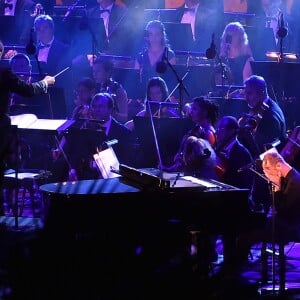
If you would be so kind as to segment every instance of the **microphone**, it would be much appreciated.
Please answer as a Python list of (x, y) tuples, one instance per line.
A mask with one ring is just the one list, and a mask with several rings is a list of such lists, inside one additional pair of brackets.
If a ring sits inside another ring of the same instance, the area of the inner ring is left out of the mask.
[(31, 28), (30, 35), (30, 39), (28, 44), (27, 44), (25, 49), (27, 54), (30, 55), (34, 55), (36, 52), (36, 47), (33, 40), (33, 28)]
[(159, 73), (165, 73), (167, 69), (167, 65), (165, 61), (167, 59), (167, 55), (168, 47), (165, 47), (164, 50), (161, 60), (162, 61), (157, 62), (156, 67), (156, 72)]
[(244, 166), (243, 166), (237, 170), (238, 173), (251, 169), (254, 167), (259, 165), (262, 161), (259, 159), (257, 159), (248, 164)]
[(288, 30), (284, 25), (284, 17), (282, 12), (280, 16), (280, 22), (278, 18), (278, 23), (279, 27), (277, 33), (277, 34), (279, 38), (283, 38), (287, 36), (288, 32)]
[(206, 50), (206, 57), (209, 59), (211, 59), (215, 58), (216, 54), (216, 46), (214, 42), (215, 34), (214, 36), (214, 32), (212, 35), (212, 39), (210, 47)]

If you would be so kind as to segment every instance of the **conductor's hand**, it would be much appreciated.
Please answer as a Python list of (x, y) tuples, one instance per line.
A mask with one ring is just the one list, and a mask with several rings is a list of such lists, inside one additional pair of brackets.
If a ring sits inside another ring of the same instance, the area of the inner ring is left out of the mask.
[(43, 80), (47, 82), (48, 86), (53, 85), (54, 85), (55, 81), (55, 77), (49, 76), (45, 76), (45, 78)]

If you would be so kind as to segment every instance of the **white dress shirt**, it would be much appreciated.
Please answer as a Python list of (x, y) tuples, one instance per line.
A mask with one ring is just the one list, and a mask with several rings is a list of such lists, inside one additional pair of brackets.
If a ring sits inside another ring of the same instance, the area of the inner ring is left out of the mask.
[[(100, 16), (103, 20), (106, 33), (106, 36), (108, 36), (108, 28), (110, 13), (108, 12), (104, 12), (100, 13)], [(100, 6), (100, 11), (105, 10), (107, 10), (111, 11), (111, 10), (113, 6), (113, 4), (112, 4), (106, 8), (105, 9)]]
[(47, 63), (48, 57), (49, 52), (54, 39), (54, 37), (51, 42), (47, 45), (43, 45), (41, 42), (42, 49), (41, 47), (38, 51), (38, 61)]
[[(199, 6), (199, 4), (196, 4), (198, 5), (188, 8), (185, 4), (185, 9), (189, 9), (189, 10), (184, 12), (183, 17), (182, 15), (181, 23), (190, 24), (191, 26), (191, 28), (194, 41), (195, 39), (195, 25), (196, 13)], [(193, 12), (192, 10), (193, 8)]]

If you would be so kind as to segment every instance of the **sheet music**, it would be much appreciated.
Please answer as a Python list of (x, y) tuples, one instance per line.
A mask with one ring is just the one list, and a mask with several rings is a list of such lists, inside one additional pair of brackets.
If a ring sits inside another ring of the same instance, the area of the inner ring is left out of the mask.
[(19, 114), (21, 115), (10, 116), (11, 122), (11, 124), (16, 126), (21, 129), (34, 129), (45, 130), (56, 131), (60, 131), (62, 126), (71, 121), (72, 124), (72, 120), (60, 119), (38, 119), (36, 115), (32, 114)]
[(102, 151), (95, 153), (93, 156), (97, 166), (102, 175), (104, 179), (108, 178), (119, 177), (120, 175), (116, 173), (115, 173), (111, 170), (118, 170), (119, 168), (119, 162), (117, 157), (113, 149), (113, 148), (110, 147)]

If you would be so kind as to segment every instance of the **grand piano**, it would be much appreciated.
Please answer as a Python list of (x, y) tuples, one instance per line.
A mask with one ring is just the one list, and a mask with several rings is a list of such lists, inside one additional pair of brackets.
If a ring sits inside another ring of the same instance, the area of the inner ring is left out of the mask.
[(40, 187), (47, 205), (45, 227), (54, 232), (57, 238), (57, 232), (66, 235), (86, 234), (93, 235), (105, 231), (117, 232), (123, 236), (125, 228), (129, 227), (132, 232), (142, 234), (141, 228), (151, 228), (156, 229), (162, 227), (162, 224), (174, 221), (183, 224), (187, 227), (195, 225), (199, 228), (205, 228), (214, 233), (221, 234), (234, 231), (240, 226), (249, 212), (248, 199), (249, 190), (237, 188), (214, 180), (200, 179), (190, 176), (180, 176), (180, 174), (164, 173), (156, 169), (138, 170), (121, 164), (119, 176), (107, 179), (91, 180), (84, 180), (73, 182), (48, 183)]
[[(155, 169), (140, 170), (120, 165), (118, 177), (106, 179), (50, 183), (40, 186), (47, 208), (42, 243), (42, 248), (38, 248), (37, 270), (41, 277), (39, 286), (57, 292), (64, 293), (68, 296), (86, 296), (87, 291), (95, 297), (90, 299), (118, 299), (127, 295), (132, 299), (169, 299), (182, 291), (185, 296), (201, 284), (198, 277), (196, 284), (188, 279), (194, 272), (189, 266), (189, 246), (191, 242), (190, 232), (195, 230), (215, 234), (234, 234), (245, 220), (249, 212), (248, 201), (248, 190), (239, 189), (213, 180), (204, 180), (178, 174), (168, 174)], [(48, 256), (52, 256), (51, 263)], [(156, 295), (165, 296), (160, 298)]]

